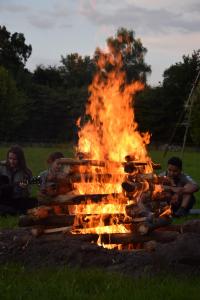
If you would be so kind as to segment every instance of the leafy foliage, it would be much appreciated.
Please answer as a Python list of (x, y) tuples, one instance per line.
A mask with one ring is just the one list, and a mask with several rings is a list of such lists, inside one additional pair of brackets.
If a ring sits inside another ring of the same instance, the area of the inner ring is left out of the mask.
[(125, 69), (128, 81), (139, 80), (146, 83), (147, 74), (151, 74), (151, 67), (145, 63), (144, 59), (146, 52), (147, 54), (147, 49), (143, 46), (140, 38), (136, 39), (134, 31), (123, 28), (119, 28), (117, 32), (115, 37), (109, 37), (107, 40), (107, 45), (113, 55), (116, 56), (119, 52), (122, 54), (124, 67)]
[(55, 67), (50, 66), (46, 67), (42, 65), (38, 65), (40, 66), (37, 66), (33, 74), (33, 79), (34, 83), (42, 85), (48, 86), (51, 88), (55, 88), (55, 89), (63, 85), (63, 80), (60, 71), (54, 66)]
[(27, 60), (30, 56), (32, 52), (32, 46), (30, 45), (26, 45), (25, 42), (25, 38), (23, 34), (15, 32), (16, 33), (12, 34), (8, 32), (5, 26), (0, 26), (0, 65), (4, 67), (12, 72), (14, 76), (16, 76), (19, 69), (23, 69), (25, 66)]
[(26, 118), (24, 108), (25, 103), (26, 99), (23, 93), (18, 91), (16, 84), (9, 73), (5, 68), (0, 66), (0, 139), (8, 139), (8, 140), (13, 138), (20, 125), (24, 122)]
[[(200, 50), (194, 51), (191, 56), (187, 55), (183, 55), (183, 60), (173, 65), (166, 69), (163, 75), (164, 77), (162, 85), (154, 88), (149, 87), (137, 96), (136, 101), (136, 118), (142, 130), (151, 130), (153, 142), (158, 141), (167, 143), (181, 115), (185, 108), (184, 106), (192, 88), (200, 68)], [(183, 139), (184, 127), (180, 126), (177, 131), (177, 133), (173, 142), (176, 143), (182, 142)], [(197, 135), (198, 128), (197, 121), (199, 118), (197, 102), (195, 106), (196, 108), (193, 117), (195, 120), (192, 124), (196, 123), (196, 129), (193, 129), (193, 137)], [(192, 139), (196, 143), (198, 139)], [(194, 132), (196, 130), (196, 135)]]
[(92, 75), (94, 70), (94, 66), (93, 62), (90, 58), (89, 56), (82, 57), (82, 56), (77, 53), (74, 53), (70, 54), (65, 56), (67, 57), (61, 56), (61, 62), (62, 64), (59, 69), (62, 77), (64, 86), (68, 88), (71, 87), (82, 87), (82, 86), (90, 84), (92, 79)]

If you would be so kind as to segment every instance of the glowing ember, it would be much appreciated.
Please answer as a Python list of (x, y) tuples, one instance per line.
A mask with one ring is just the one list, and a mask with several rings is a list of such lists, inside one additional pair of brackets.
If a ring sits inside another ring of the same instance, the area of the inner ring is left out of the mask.
[(69, 210), (70, 214), (76, 214), (74, 215), (81, 214), (125, 214), (125, 204), (115, 204), (117, 203), (110, 204), (112, 203), (108, 204), (101, 203), (99, 204), (84, 204), (69, 206)]
[(100, 226), (93, 228), (85, 228), (72, 231), (72, 233), (78, 234), (76, 233), (87, 234), (95, 234), (95, 233), (100, 235), (103, 234), (120, 233), (129, 233), (130, 231), (122, 224), (117, 224), (119, 225), (104, 226)]

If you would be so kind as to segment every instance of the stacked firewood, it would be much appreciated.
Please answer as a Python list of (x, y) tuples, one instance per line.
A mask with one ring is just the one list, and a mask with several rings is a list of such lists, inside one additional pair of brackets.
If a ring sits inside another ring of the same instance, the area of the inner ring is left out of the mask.
[[(170, 216), (163, 214), (165, 205), (161, 205), (161, 201), (156, 201), (156, 197), (153, 193), (154, 189), (154, 185), (159, 183), (158, 177), (153, 173), (145, 174), (144, 169), (147, 163), (136, 161), (131, 156), (127, 156), (125, 162), (119, 162), (101, 161), (86, 159), (80, 159), (62, 158), (58, 160), (61, 166), (61, 171), (48, 179), (46, 190), (39, 195), (40, 206), (28, 211), (27, 215), (21, 217), (19, 221), (19, 226), (31, 226), (33, 235), (37, 236), (42, 234), (64, 232), (80, 238), (82, 234), (80, 229), (88, 228), (89, 219), (93, 218), (93, 226), (100, 224), (104, 226), (118, 225), (122, 224), (127, 229), (127, 233), (101, 234), (103, 242), (117, 243), (140, 242), (151, 240), (151, 235), (153, 234), (155, 239), (166, 240), (166, 235), (163, 239), (163, 233), (152, 233), (157, 228), (165, 226), (170, 224), (171, 220)], [(104, 185), (108, 183), (119, 184), (120, 180), (122, 187), (122, 193), (102, 194), (103, 193), (94, 194), (80, 194), (76, 188), (76, 184), (83, 182), (90, 185), (96, 182)], [(97, 214), (84, 213), (76, 214), (76, 208), (87, 203), (94, 204), (109, 204), (111, 198), (113, 203), (124, 205), (124, 212)], [(97, 239), (98, 234), (94, 233), (89, 233), (84, 236), (93, 240)], [(153, 164), (153, 169), (158, 169), (160, 165)], [(116, 172), (110, 172), (112, 166)], [(159, 208), (153, 209), (153, 205)], [(139, 201), (136, 201), (136, 194)]]

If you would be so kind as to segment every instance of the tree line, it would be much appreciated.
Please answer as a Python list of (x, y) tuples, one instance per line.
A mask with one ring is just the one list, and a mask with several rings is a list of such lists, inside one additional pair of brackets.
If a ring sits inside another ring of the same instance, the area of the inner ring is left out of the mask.
[[(32, 46), (27, 44), (23, 33), (10, 33), (5, 26), (0, 26), (0, 142), (58, 142), (75, 141), (77, 137), (77, 129), (76, 122), (79, 117), (84, 115), (86, 102), (88, 98), (88, 87), (97, 69), (96, 63), (101, 49), (96, 49), (93, 57), (73, 53), (61, 55), (60, 66), (50, 66), (38, 65), (32, 73), (26, 67), (26, 63), (32, 53)], [(145, 89), (137, 94), (133, 102), (137, 122), (141, 131), (149, 131), (152, 135), (152, 142), (166, 143), (168, 140), (180, 114), (184, 109), (184, 104), (190, 93), (200, 68), (200, 49), (194, 50), (192, 55), (183, 55), (181, 61), (176, 63), (165, 70), (163, 74), (163, 80), (156, 88), (147, 84), (147, 78), (151, 71), (151, 66), (145, 62), (146, 49), (139, 38), (136, 38), (134, 31), (120, 27), (114, 37), (108, 37), (107, 44), (110, 50), (114, 52), (121, 52), (128, 81), (139, 80), (145, 84)], [(200, 145), (200, 87), (198, 83), (192, 96), (194, 100), (194, 108), (192, 112), (189, 141), (195, 145)], [(179, 143), (184, 130), (180, 127), (174, 141)]]

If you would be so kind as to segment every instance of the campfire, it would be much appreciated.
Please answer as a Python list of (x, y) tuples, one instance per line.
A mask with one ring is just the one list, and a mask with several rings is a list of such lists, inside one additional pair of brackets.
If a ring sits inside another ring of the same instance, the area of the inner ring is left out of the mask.
[(56, 185), (55, 189), (44, 199), (40, 199), (42, 206), (29, 211), (29, 215), (22, 221), (23, 226), (26, 222), (34, 227), (34, 234), (55, 232), (63, 230), (78, 238), (84, 236), (104, 247), (121, 249), (129, 247), (138, 247), (138, 243), (148, 240), (147, 235), (158, 227), (164, 226), (170, 223), (171, 208), (161, 196), (165, 179), (156, 175), (155, 170), (161, 165), (153, 163), (147, 152), (147, 146), (150, 141), (150, 133), (139, 133), (134, 114), (133, 105), (134, 95), (145, 87), (138, 81), (127, 83), (123, 65), (123, 56), (119, 53), (115, 53), (112, 48), (107, 53), (101, 52), (99, 55), (96, 74), (89, 89), (90, 95), (86, 108), (85, 120), (79, 119), (77, 123), (79, 130), (79, 139), (76, 151), (76, 158), (62, 158), (58, 160), (61, 170), (49, 183), (53, 181)]

